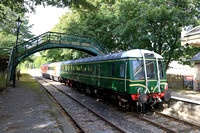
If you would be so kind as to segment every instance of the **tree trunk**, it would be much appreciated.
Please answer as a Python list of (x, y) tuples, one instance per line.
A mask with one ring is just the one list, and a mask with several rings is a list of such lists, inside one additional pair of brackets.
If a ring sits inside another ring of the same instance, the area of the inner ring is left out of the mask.
[(169, 66), (170, 61), (171, 63), (171, 58), (170, 56), (166, 62), (166, 72), (168, 68)]

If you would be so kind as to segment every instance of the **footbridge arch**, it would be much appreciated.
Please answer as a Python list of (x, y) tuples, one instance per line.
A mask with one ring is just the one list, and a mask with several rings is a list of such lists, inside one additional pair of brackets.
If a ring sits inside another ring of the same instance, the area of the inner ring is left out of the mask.
[(83, 51), (92, 55), (104, 55), (109, 53), (110, 51), (102, 44), (96, 39), (93, 37), (89, 36), (85, 36), (69, 34), (53, 32), (47, 32), (43, 34), (42, 34), (23, 43), (17, 46), (17, 56), (15, 59), (16, 65), (23, 60), (23, 59), (32, 54), (43, 50), (55, 48), (69, 48), (78, 50)]
[[(10, 54), (10, 70), (10, 77), (11, 79), (14, 71), (14, 70), (19, 63), (24, 59), (30, 55), (37, 52), (44, 50), (56, 48), (69, 48), (78, 50), (83, 51), (92, 55), (104, 55), (110, 53), (110, 51), (102, 44), (96, 39), (94, 37), (88, 36), (84, 36), (71, 34), (52, 32), (47, 32), (43, 34), (42, 34), (27, 41), (23, 43), (12, 49), (12, 50)], [(16, 51), (17, 49), (17, 53)]]

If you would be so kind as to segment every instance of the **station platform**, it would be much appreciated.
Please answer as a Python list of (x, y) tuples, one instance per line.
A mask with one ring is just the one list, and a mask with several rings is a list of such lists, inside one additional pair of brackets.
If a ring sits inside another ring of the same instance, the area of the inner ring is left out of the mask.
[(56, 105), (55, 101), (48, 94), (44, 88), (29, 75), (27, 74), (23, 74), (22, 79), (21, 77), (19, 81), (18, 80), (15, 88), (10, 87), (5, 90), (4, 92), (0, 92), (0, 132), (13, 133), (19, 133), (36, 132), (61, 133), (63, 132), (76, 133), (76, 130), (73, 125), (68, 118), (64, 116), (64, 115)]
[(186, 91), (184, 90), (183, 92), (173, 91), (175, 90), (170, 90), (171, 92), (172, 97), (170, 98), (177, 100), (185, 102), (192, 103), (199, 105), (200, 105), (200, 92), (194, 91), (190, 90), (192, 91)]
[(167, 106), (166, 106), (162, 112), (165, 114), (173, 116), (196, 124), (200, 126), (200, 111), (199, 113), (200, 107), (200, 92), (189, 90), (172, 90), (168, 89), (171, 91), (171, 99)]

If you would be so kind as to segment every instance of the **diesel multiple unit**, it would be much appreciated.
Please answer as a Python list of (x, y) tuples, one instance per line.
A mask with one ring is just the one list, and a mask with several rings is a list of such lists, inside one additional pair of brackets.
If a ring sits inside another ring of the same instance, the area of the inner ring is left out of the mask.
[(118, 53), (110, 54), (102, 56), (98, 56), (80, 59), (53, 63), (45, 64), (41, 66), (41, 71), (43, 76), (53, 79), (72, 86), (79, 86), (77, 87), (83, 89), (89, 94), (97, 94), (103, 97), (107, 97), (111, 98), (121, 106), (124, 107), (128, 107), (132, 104), (136, 103), (141, 106), (146, 103), (153, 104), (157, 102), (166, 101), (170, 101), (171, 94), (168, 90), (164, 61), (162, 56), (154, 52), (146, 50), (140, 49), (131, 50)]

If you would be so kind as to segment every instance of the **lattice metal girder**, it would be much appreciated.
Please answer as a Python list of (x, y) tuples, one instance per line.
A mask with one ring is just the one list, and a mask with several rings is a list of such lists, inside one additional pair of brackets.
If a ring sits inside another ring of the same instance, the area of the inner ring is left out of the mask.
[[(94, 51), (94, 54), (99, 55), (108, 54), (110, 51), (97, 40), (95, 38), (88, 36), (84, 36), (69, 34), (61, 33), (51, 32), (47, 32), (37, 37), (33, 38), (26, 42), (25, 42), (18, 46), (19, 53), (22, 53), (38, 45), (49, 44), (47, 43), (58, 44), (65, 44), (65, 46), (69, 47), (69, 45), (73, 45), (73, 47), (82, 48), (82, 47), (85, 49), (84, 47), (86, 46), (88, 47), (92, 47), (97, 50), (91, 51), (92, 54)], [(92, 48), (87, 48), (87, 49), (89, 52)]]
[(16, 62), (17, 60), (17, 64), (19, 63), (25, 58), (32, 54), (43, 50), (55, 48), (70, 48), (75, 49), (86, 52), (87, 53), (94, 55), (101, 55), (105, 54), (103, 53), (96, 48), (95, 47), (85, 46), (74, 45), (68, 44), (61, 44), (53, 43), (46, 42), (46, 43), (41, 44), (43, 45), (37, 45), (37, 46), (30, 49), (25, 52), (21, 53), (21, 55), (18, 55)]
[[(12, 76), (13, 71), (20, 62), (25, 58), (32, 54), (43, 50), (55, 48), (69, 48), (76, 49), (82, 51), (83, 51), (92, 55), (102, 55), (110, 53), (110, 51), (96, 39), (90, 36), (85, 36), (69, 34), (52, 32), (47, 32), (43, 34), (42, 34), (27, 41), (17, 46), (17, 58), (15, 58), (15, 51), (14, 49), (12, 58), (14, 63), (12, 63), (12, 67), (11, 74)], [(14, 65), (15, 63), (15, 67)]]

